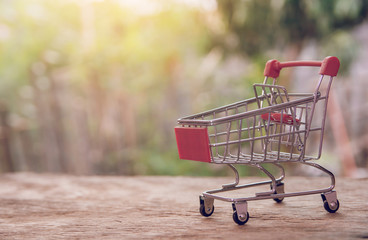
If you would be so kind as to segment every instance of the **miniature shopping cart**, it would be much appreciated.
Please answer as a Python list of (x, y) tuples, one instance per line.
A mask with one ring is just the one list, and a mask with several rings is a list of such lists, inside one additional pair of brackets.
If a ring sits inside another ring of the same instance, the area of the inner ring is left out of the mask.
[[(205, 191), (200, 196), (200, 213), (208, 218), (214, 211), (214, 199), (223, 201), (232, 202), (233, 212), (233, 219), (237, 224), (242, 225), (248, 221), (249, 217), (247, 202), (255, 200), (270, 199), (280, 202), (286, 197), (299, 196), (313, 194), (321, 194), (325, 210), (333, 214), (340, 207), (335, 190), (335, 177), (329, 170), (309, 160), (317, 160), (321, 157), (328, 99), (330, 89), (333, 79), (337, 74), (340, 64), (337, 57), (328, 57), (321, 61), (308, 61), (280, 62), (276, 60), (271, 60), (266, 63), (264, 72), (265, 78), (263, 84), (253, 84), (255, 97), (208, 111), (178, 119), (179, 127), (175, 128), (178, 150), (180, 159), (199, 161), (217, 164), (226, 164), (232, 169), (235, 175), (235, 182), (230, 184), (224, 184), (221, 189)], [(286, 174), (281, 163), (299, 163), (316, 168), (329, 175), (331, 182), (329, 187), (322, 189), (285, 193), (283, 180)], [(320, 76), (313, 93), (289, 93), (283, 86), (275, 85), (282, 68), (304, 66), (319, 67)], [(256, 167), (267, 175), (271, 180), (243, 185), (239, 185), (239, 174), (234, 165), (243, 164)], [(255, 193), (255, 196), (238, 198), (233, 198), (215, 195), (219, 193), (266, 184), (270, 185), (270, 190), (263, 192)], [(265, 164), (274, 165), (279, 171), (279, 178), (265, 168)]]

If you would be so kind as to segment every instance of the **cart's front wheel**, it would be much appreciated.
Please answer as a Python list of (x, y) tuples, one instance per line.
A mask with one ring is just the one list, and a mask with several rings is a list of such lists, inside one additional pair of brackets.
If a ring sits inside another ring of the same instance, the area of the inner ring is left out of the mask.
[(210, 208), (206, 208), (203, 202), (202, 204), (201, 202), (199, 210), (202, 216), (208, 217), (212, 215), (214, 211), (214, 206), (213, 206)]
[(238, 224), (239, 225), (244, 225), (249, 219), (249, 213), (247, 212), (245, 216), (241, 216), (239, 217), (236, 210), (235, 212), (234, 210), (233, 214), (233, 218), (234, 222)]
[(327, 212), (331, 213), (335, 213), (339, 208), (339, 202), (337, 199), (336, 202), (333, 202), (329, 204), (325, 199), (324, 203), (324, 207)]
[(213, 206), (214, 199), (208, 198), (203, 197), (205, 196), (200, 195), (199, 198), (200, 202), (200, 206), (199, 211), (200, 212), (202, 216), (208, 217), (212, 215), (214, 211), (214, 204)]

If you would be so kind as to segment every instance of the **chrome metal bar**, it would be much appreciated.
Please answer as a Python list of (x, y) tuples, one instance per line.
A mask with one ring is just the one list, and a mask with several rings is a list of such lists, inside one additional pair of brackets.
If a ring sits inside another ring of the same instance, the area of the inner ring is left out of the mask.
[(325, 168), (318, 164), (311, 162), (300, 162), (303, 164), (314, 167), (324, 172), (330, 176), (331, 182), (330, 187), (326, 188), (324, 192), (330, 191), (334, 189), (335, 185), (335, 178), (334, 174)]
[[(210, 110), (191, 115), (183, 117), (178, 119), (178, 123), (181, 124), (182, 124), (182, 122), (190, 120), (194, 120), (198, 118), (206, 117), (211, 115), (214, 113), (222, 112), (223, 111), (227, 108), (237, 106), (243, 106), (243, 105), (257, 102), (257, 98), (255, 97), (240, 101), (230, 104), (217, 108)], [(309, 93), (288, 93), (288, 96), (293, 96), (298, 97), (309, 98), (313, 95)], [(263, 98), (260, 96), (258, 96), (258, 98)], [(203, 121), (207, 121), (209, 120), (205, 120)]]
[(276, 178), (276, 182), (282, 182), (280, 181), (284, 180), (285, 176), (285, 170), (281, 164), (277, 163), (271, 163), (275, 166), (278, 167), (281, 171), (281, 177), (277, 179)]
[[(238, 125), (238, 139), (241, 139), (242, 131), (241, 132), (242, 126), (242, 120), (239, 120)], [(241, 149), (241, 143), (238, 144), (238, 149), (237, 156), (238, 160), (239, 160)]]
[(227, 128), (227, 133), (228, 131), (226, 141), (224, 145), (225, 147), (223, 161), (225, 161), (229, 150), (228, 148), (229, 148), (230, 132), (231, 126), (231, 122), (229, 122)]
[(235, 181), (234, 183), (226, 184), (222, 185), (222, 188), (225, 189), (232, 188), (236, 187), (239, 183), (239, 174), (236, 168), (231, 164), (227, 164), (227, 166), (229, 166), (231, 168), (235, 175)]
[[(201, 124), (214, 125), (219, 124), (230, 121), (239, 120), (239, 119), (262, 114), (267, 113), (279, 111), (288, 107), (298, 106), (298, 105), (306, 103), (314, 100), (313, 97), (308, 97), (310, 98), (305, 98), (288, 102), (287, 103), (283, 103), (272, 106), (265, 107), (260, 109), (252, 110), (249, 111), (244, 113), (234, 114), (235, 115), (223, 117), (212, 120), (208, 120), (207, 123), (201, 122), (203, 120), (192, 120), (192, 124), (198, 123), (196, 124)], [(191, 120), (187, 120), (188, 122)]]
[(295, 100), (285, 103), (280, 104), (259, 109), (251, 110), (247, 112), (232, 115), (210, 120), (186, 119), (179, 119), (178, 122), (180, 124), (192, 125), (205, 126), (211, 126), (223, 123), (230, 121), (239, 120), (239, 119), (253, 116), (271, 112), (275, 111), (279, 111), (282, 109), (289, 107), (295, 106), (309, 102), (314, 100), (313, 96), (296, 100)]
[(255, 86), (253, 84), (253, 89), (255, 96), (256, 101), (258, 106), (258, 109), (261, 109), (263, 105), (263, 100), (264, 96), (263, 94), (262, 100), (260, 96), (258, 96), (257, 90)]
[(329, 94), (333, 79), (332, 75), (329, 80), (329, 82), (326, 91), (325, 98), (325, 102), (323, 116), (321, 127), (320, 144), (319, 148), (318, 157), (320, 158), (322, 153), (322, 149), (324, 133), (326, 117), (327, 112), (327, 108), (329, 96)]
[[(214, 147), (227, 145), (232, 144), (236, 144), (240, 142), (243, 143), (258, 140), (263, 140), (268, 138), (270, 137), (274, 138), (272, 137), (286, 136), (292, 134), (289, 132), (285, 132), (287, 133), (281, 133), (273, 135), (266, 136), (254, 137), (250, 139), (233, 140), (231, 141), (221, 142), (223, 143), (209, 144)], [(302, 133), (306, 131), (304, 130), (297, 130), (299, 131), (295, 131), (295, 133)]]
[[(219, 142), (217, 140), (218, 135), (217, 134), (217, 126), (214, 126), (214, 132), (215, 136), (214, 134), (215, 143)], [(216, 148), (216, 155), (218, 156), (219, 155), (218, 148), (217, 146)], [(213, 114), (214, 117), (213, 117), (215, 120), (215, 111)], [(210, 134), (209, 139), (211, 136)]]
[(213, 198), (219, 200), (229, 202), (251, 201), (258, 200), (271, 199), (289, 197), (293, 197), (306, 195), (319, 194), (327, 192), (326, 189), (321, 189), (317, 190), (313, 190), (301, 192), (285, 193), (278, 194), (274, 194), (258, 196), (241, 198), (230, 198), (218, 196), (208, 192), (204, 192), (203, 195), (207, 197)]
[[(281, 158), (280, 157), (281, 143), (282, 136), (280, 134), (278, 144), (278, 154), (277, 159)], [(283, 125), (284, 125), (286, 124), (282, 124), (280, 126), (280, 133), (282, 133), (282, 129)], [(283, 111), (285, 110), (281, 110), (281, 117), (282, 118), (283, 114)], [(281, 122), (281, 123), (283, 122), (282, 119), (281, 118)]]
[[(210, 190), (203, 192), (203, 195), (208, 195), (217, 196), (212, 194), (223, 192), (232, 191), (240, 189), (252, 187), (269, 184), (273, 182), (269, 180), (270, 181), (262, 181), (248, 184), (233, 186), (235, 187), (226, 187), (226, 188)], [(224, 198), (223, 196), (222, 198)]]
[[(251, 118), (246, 118), (246, 125), (248, 129), (250, 129), (251, 123)], [(249, 130), (245, 131), (248, 133), (248, 138), (252, 137), (251, 136), (251, 131)], [(253, 143), (254, 142), (250, 142), (251, 148), (252, 150)], [(246, 107), (246, 112), (247, 110), (247, 105)]]
[(254, 165), (257, 167), (267, 175), (271, 180), (271, 191), (264, 192), (258, 193), (256, 193), (256, 196), (262, 196), (269, 195), (274, 193), (276, 188), (276, 180), (274, 176), (267, 170), (262, 166), (259, 164)]
[[(221, 132), (213, 134), (209, 134), (209, 137), (219, 136), (226, 135), (229, 133), (226, 131), (222, 132)], [(242, 128), (241, 131), (248, 131), (253, 130), (252, 126), (251, 128)], [(230, 133), (234, 133), (238, 132), (238, 130), (231, 130)], [(256, 129), (265, 127), (262, 124), (261, 126), (257, 126)], [(271, 122), (270, 125), (273, 125)], [(240, 119), (239, 121), (241, 121)]]
[[(237, 198), (221, 197), (223, 196), (213, 195), (216, 193), (235, 190), (243, 188), (252, 187), (267, 184), (273, 183), (273, 181), (267, 181), (252, 183), (250, 184), (242, 185), (227, 189), (219, 189), (203, 192), (204, 196), (227, 202), (234, 202), (249, 201), (267, 199), (271, 199), (287, 197), (291, 197), (307, 195), (324, 193), (329, 192), (333, 190), (335, 186), (335, 178), (333, 174), (328, 170), (321, 166), (315, 163), (299, 162), (316, 168), (326, 173), (330, 176), (331, 182), (330, 186), (327, 188), (306, 191), (286, 193), (282, 193), (278, 194), (272, 193), (268, 195), (262, 195), (264, 194), (254, 196), (254, 197)], [(274, 181), (277, 182), (284, 177), (284, 173), (282, 175), (283, 177)]]
[[(321, 99), (317, 96), (321, 95), (317, 93), (319, 93), (319, 89), (323, 80), (324, 76), (325, 75), (321, 75), (319, 82), (315, 91), (313, 95), (314, 95), (313, 103), (310, 115), (310, 118), (306, 121), (310, 122), (308, 124), (308, 126), (311, 126), (312, 124), (314, 113), (315, 107), (318, 99)], [(306, 136), (307, 134), (307, 139), (309, 135), (309, 129), (307, 129)]]
[[(239, 189), (251, 187), (268, 184), (272, 183), (272, 178), (269, 180), (252, 183), (249, 184), (239, 185), (239, 174), (236, 168), (231, 164), (227, 164), (233, 171), (235, 175), (235, 181), (234, 183), (222, 185), (222, 189), (221, 189), (210, 190), (203, 193), (208, 193), (210, 194), (228, 191), (231, 191)], [(251, 166), (255, 166), (262, 170), (263, 168), (265, 170), (274, 178), (275, 182), (281, 182), (285, 177), (285, 171), (281, 164), (275, 163), (271, 163), (280, 169), (281, 171), (281, 175), (279, 178), (275, 179), (272, 174), (271, 175), (268, 171), (258, 164), (248, 164)]]
[[(273, 105), (272, 102), (272, 91), (270, 91), (270, 93), (268, 94), (266, 89), (265, 86), (262, 86), (262, 95), (265, 95), (266, 94), (271, 96), (269, 97), (264, 98), (267, 100), (268, 106), (272, 106)], [(272, 89), (268, 89), (270, 90)]]
[(255, 137), (255, 130), (256, 120), (256, 116), (254, 116), (253, 119), (253, 128), (252, 141), (250, 141), (251, 145), (251, 162), (253, 159), (254, 152), (254, 148), (255, 142), (254, 144), (255, 139), (254, 141)]

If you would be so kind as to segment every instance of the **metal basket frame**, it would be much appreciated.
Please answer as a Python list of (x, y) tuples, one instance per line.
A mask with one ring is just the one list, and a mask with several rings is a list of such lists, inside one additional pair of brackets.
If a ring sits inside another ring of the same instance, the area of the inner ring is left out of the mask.
[[(207, 111), (178, 119), (179, 128), (187, 129), (189, 131), (206, 128), (208, 135), (209, 162), (216, 164), (225, 164), (231, 168), (235, 175), (235, 183), (223, 184), (222, 188), (203, 192), (200, 196), (200, 210), (202, 215), (207, 216), (211, 215), (214, 208), (212, 200), (216, 199), (233, 203), (233, 218), (235, 222), (241, 225), (248, 221), (247, 201), (270, 199), (280, 202), (286, 197), (299, 196), (313, 194), (321, 194), (324, 202), (325, 209), (330, 212), (336, 212), (339, 206), (335, 189), (335, 178), (333, 173), (316, 163), (309, 161), (321, 159), (322, 147), (328, 100), (332, 82), (337, 73), (339, 66), (338, 58), (328, 57), (322, 62), (289, 62), (281, 63), (275, 60), (269, 61), (266, 66), (264, 84), (254, 84), (253, 88), (255, 97)], [(330, 186), (325, 188), (298, 192), (285, 193), (284, 186), (285, 171), (281, 163), (293, 163), (299, 163), (319, 169), (330, 177)], [(293, 67), (295, 66), (320, 66), (320, 78), (313, 93), (288, 93), (285, 87), (275, 84), (280, 70), (284, 67)], [(268, 176), (271, 180), (239, 185), (239, 174), (234, 164), (244, 164), (258, 168)], [(216, 193), (231, 191), (244, 188), (258, 186), (270, 183), (270, 191), (257, 193), (253, 196), (242, 198), (233, 198), (216, 195)], [(263, 164), (271, 164), (281, 171), (278, 178), (265, 168)], [(307, 155), (309, 146), (317, 143), (317, 153), (313, 155)], [(178, 148), (180, 148), (179, 140), (177, 135)], [(319, 119), (315, 116), (319, 115)]]

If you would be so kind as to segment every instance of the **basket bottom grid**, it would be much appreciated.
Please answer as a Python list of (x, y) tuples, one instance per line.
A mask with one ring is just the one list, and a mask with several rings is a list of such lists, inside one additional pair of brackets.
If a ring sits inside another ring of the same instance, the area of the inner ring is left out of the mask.
[(262, 153), (253, 153), (253, 155), (244, 154), (240, 154), (240, 156), (230, 155), (225, 158), (224, 157), (219, 155), (219, 156), (212, 157), (212, 163), (222, 164), (226, 163), (231, 164), (246, 164), (267, 163), (290, 162), (301, 162), (310, 160), (314, 159), (316, 159), (310, 156), (303, 156), (299, 154), (293, 153), (294, 154), (274, 151), (271, 152), (267, 152), (266, 154)]

